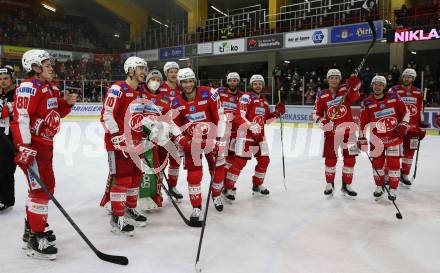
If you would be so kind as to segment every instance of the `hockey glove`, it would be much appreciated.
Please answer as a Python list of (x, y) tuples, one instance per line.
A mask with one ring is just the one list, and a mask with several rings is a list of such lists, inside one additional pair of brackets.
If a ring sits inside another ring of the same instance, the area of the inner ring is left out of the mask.
[(190, 153), (191, 151), (191, 142), (192, 142), (191, 138), (190, 138), (186, 136), (180, 135), (181, 136), (177, 136), (175, 142), (178, 146), (180, 146), (185, 153)]
[(14, 159), (15, 163), (23, 169), (25, 169), (29, 168), (32, 164), (37, 154), (37, 151), (33, 149), (30, 145), (23, 144), (18, 146), (18, 152), (15, 156)]
[(409, 127), (408, 123), (406, 122), (400, 122), (397, 127), (394, 131), (393, 133), (394, 137), (401, 139), (407, 134)]
[(350, 76), (347, 80), (347, 83), (350, 89), (350, 91), (359, 92), (361, 85), (361, 81), (358, 77), (353, 75), (354, 76)]
[(359, 137), (357, 141), (357, 143), (359, 150), (363, 151), (367, 151), (368, 149), (368, 140), (364, 137)]

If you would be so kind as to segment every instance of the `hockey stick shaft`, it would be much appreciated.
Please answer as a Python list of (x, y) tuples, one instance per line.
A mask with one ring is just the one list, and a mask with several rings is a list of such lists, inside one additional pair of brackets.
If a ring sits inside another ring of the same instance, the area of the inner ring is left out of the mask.
[[(212, 187), (215, 175), (215, 171), (216, 169), (214, 165), (214, 171), (213, 169), (209, 187), (208, 194), (205, 207), (204, 216), (202, 223), (202, 227), (199, 240), (198, 248), (197, 252), (195, 265), (196, 269), (197, 272), (201, 272), (201, 268), (199, 263), (202, 246), (206, 224), (209, 206), (212, 191)], [(216, 165), (217, 160), (217, 156), (215, 156), (214, 161)]]
[[(282, 159), (283, 177), (283, 181), (285, 190), (287, 191), (286, 181), (285, 162), (284, 148), (283, 135), (284, 122), (281, 114), (280, 117), (280, 135), (281, 145)], [(278, 101), (280, 104), (281, 100), (281, 92), (282, 91), (278, 90)]]
[[(61, 212), (68, 221), (86, 243), (99, 258), (107, 262), (123, 265), (127, 265), (129, 261), (125, 256), (119, 256), (111, 255), (103, 253), (96, 248), (78, 226), (62, 206), (39, 177), (33, 169), (29, 167), (28, 170), (31, 175), (37, 182), (44, 192), (48, 195), (50, 199)], [(12, 143), (2, 133), (2, 137), (4, 137), (9, 145), (10, 145), (14, 152), (16, 151), (13, 147)]]
[[(359, 76), (358, 75), (364, 66), (367, 59), (371, 53), (372, 49), (373, 49), (377, 39), (377, 35), (376, 28), (373, 21), (369, 20), (368, 24), (371, 30), (373, 38), (366, 53), (362, 59), (359, 65), (355, 68), (354, 73), (355, 76)], [(334, 119), (339, 111), (347, 96), (349, 92), (350, 88), (350, 86), (344, 94), (343, 98), (341, 100), (338, 104), (336, 109), (332, 115), (330, 120), (334, 120)]]
[[(396, 216), (398, 219), (402, 219), (402, 215), (398, 207), (395, 202), (395, 200), (391, 200), (398, 213), (397, 212)], [(381, 177), (377, 169), (373, 166), (373, 162), (370, 156), (367, 153), (367, 156), (369, 160), (372, 165), (372, 167), (374, 171), (378, 177)], [(388, 196), (390, 196), (390, 192), (388, 188), (385, 185), (384, 187), (387, 192)]]

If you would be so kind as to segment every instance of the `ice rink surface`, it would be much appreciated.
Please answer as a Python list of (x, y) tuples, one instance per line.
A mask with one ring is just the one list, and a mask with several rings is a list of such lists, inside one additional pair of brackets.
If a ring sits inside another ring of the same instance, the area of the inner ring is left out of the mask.
[[(271, 159), (265, 184), (271, 191), (270, 198), (251, 196), (251, 181), (255, 160), (249, 162), (238, 181), (237, 200), (231, 205), (225, 201), (225, 210), (220, 213), (210, 206), (201, 258), (202, 272), (217, 273), (317, 273), (436, 273), (440, 272), (440, 180), (440, 136), (427, 136), (421, 145), (417, 178), (411, 190), (399, 188), (397, 203), (402, 212), (403, 220), (396, 220), (394, 207), (389, 201), (375, 202), (372, 195), (375, 188), (370, 163), (365, 156), (359, 156), (355, 168), (353, 188), (359, 192), (356, 200), (350, 200), (340, 195), (341, 161), (338, 162), (335, 197), (331, 199), (324, 198), (324, 165), (321, 157), (322, 135), (320, 129), (302, 129), (284, 128), (287, 192), (283, 186), (279, 127), (274, 125), (266, 128), (271, 152)], [(52, 203), (49, 209), (49, 222), (57, 237), (58, 256), (56, 261), (41, 261), (26, 257), (21, 248), (26, 190), (25, 179), (21, 170), (16, 172), (16, 205), (11, 211), (1, 214), (0, 273), (99, 272), (166, 272), (194, 272), (194, 264), (200, 229), (185, 226), (167, 198), (162, 209), (147, 214), (149, 224), (144, 228), (137, 228), (133, 238), (110, 233), (109, 216), (99, 204), (105, 185), (108, 170), (102, 135), (103, 131), (98, 121), (65, 121), (56, 140), (54, 162), (56, 181), (56, 197), (97, 248), (106, 253), (128, 256), (130, 264), (126, 267), (105, 263), (96, 257)], [(185, 172), (181, 171), (178, 188), (186, 196), (180, 206), (188, 217), (192, 210), (188, 199)], [(209, 181), (209, 174), (203, 177), (203, 192), (206, 197)]]

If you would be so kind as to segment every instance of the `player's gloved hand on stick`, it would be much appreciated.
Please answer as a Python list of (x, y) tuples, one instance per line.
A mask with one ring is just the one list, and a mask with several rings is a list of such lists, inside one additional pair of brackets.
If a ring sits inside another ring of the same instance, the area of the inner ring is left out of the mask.
[(396, 128), (393, 133), (394, 136), (398, 138), (402, 138), (407, 134), (409, 127), (408, 123), (406, 122), (400, 122)]
[(18, 146), (18, 152), (15, 156), (14, 159), (15, 163), (23, 169), (25, 169), (29, 168), (32, 164), (37, 154), (37, 152), (32, 146), (24, 144), (22, 144)]
[(360, 79), (357, 76), (353, 75), (347, 79), (347, 83), (351, 91), (358, 92), (360, 89), (362, 83)]
[(191, 152), (191, 142), (192, 142), (191, 138), (186, 136), (180, 135), (176, 137), (175, 143), (181, 147), (184, 152), (189, 153)]
[(286, 110), (286, 108), (284, 104), (280, 103), (278, 103), (275, 107), (275, 114), (278, 118), (284, 114), (285, 114)]
[(111, 134), (111, 141), (116, 150), (122, 150), (126, 145), (126, 140), (125, 135), (121, 132), (117, 132), (119, 133)]
[(358, 148), (362, 151), (367, 151), (368, 149), (368, 140), (364, 137), (359, 137), (357, 141)]

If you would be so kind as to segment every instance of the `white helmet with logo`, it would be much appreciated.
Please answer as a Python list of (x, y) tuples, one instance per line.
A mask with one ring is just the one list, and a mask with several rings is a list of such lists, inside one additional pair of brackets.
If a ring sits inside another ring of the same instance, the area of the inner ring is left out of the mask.
[(229, 82), (229, 80), (234, 79), (238, 79), (236, 80), (240, 81), (240, 77), (238, 73), (236, 72), (230, 72), (229, 74), (228, 72), (227, 78), (227, 82)]
[(46, 60), (50, 60), (51, 58), (50, 54), (47, 51), (43, 50), (36, 49), (32, 49), (25, 52), (22, 57), (22, 63), (23, 67), (26, 72), (31, 72), (32, 70), (32, 65), (42, 66), (42, 62)]
[(265, 85), (265, 81), (263, 76), (259, 74), (254, 74), (251, 78), (249, 84), (250, 82), (251, 87), (253, 83), (253, 82), (257, 81), (261, 81), (263, 84), (264, 85)]
[(376, 83), (381, 83), (385, 86), (387, 85), (387, 81), (385, 77), (380, 75), (375, 75), (377, 76), (374, 76), (371, 82), (371, 84)]
[(411, 76), (415, 79), (417, 76), (417, 74), (415, 70), (411, 68), (408, 68), (404, 70), (402, 74), (402, 78), (404, 76)]
[(124, 70), (126, 74), (128, 74), (129, 68), (135, 69), (137, 67), (143, 67), (147, 68), (147, 62), (143, 59), (139, 57), (134, 56), (127, 58), (127, 59), (124, 64)]
[(196, 79), (194, 71), (190, 68), (183, 68), (178, 71), (177, 78), (178, 83), (181, 84), (181, 81), (186, 80), (193, 79), (195, 81)]
[(168, 70), (173, 69), (179, 69), (179, 67), (178, 63), (177, 63), (173, 61), (169, 62), (166, 62), (163, 68), (163, 70), (166, 77), (168, 73)]
[(326, 78), (328, 79), (332, 76), (340, 76), (338, 77), (342, 78), (342, 75), (340, 70), (338, 69), (329, 69), (327, 73), (327, 74)]

